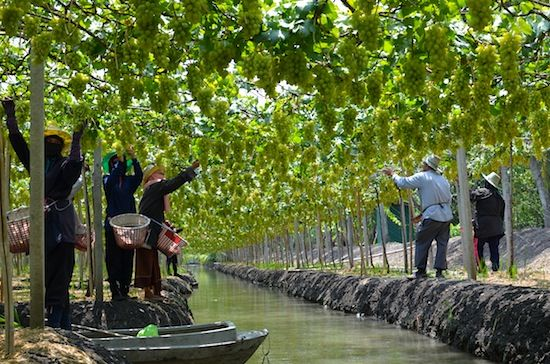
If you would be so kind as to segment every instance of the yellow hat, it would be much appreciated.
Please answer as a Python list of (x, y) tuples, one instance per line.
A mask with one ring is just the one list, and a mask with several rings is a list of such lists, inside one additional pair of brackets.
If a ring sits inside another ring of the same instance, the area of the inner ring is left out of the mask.
[(157, 172), (160, 171), (164, 173), (165, 172), (165, 168), (162, 166), (154, 165), (150, 165), (144, 170), (142, 182), (143, 186), (147, 182), (152, 175)]
[(72, 139), (71, 135), (68, 133), (60, 129), (59, 127), (50, 125), (46, 127), (44, 133), (44, 137), (52, 136), (56, 136), (62, 139), (63, 141), (63, 151), (67, 151), (69, 149)]

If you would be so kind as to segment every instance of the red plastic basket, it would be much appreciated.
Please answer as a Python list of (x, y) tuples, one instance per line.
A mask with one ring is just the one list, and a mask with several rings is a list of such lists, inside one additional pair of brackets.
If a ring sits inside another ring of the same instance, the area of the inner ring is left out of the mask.
[(29, 207), (22, 207), (11, 211), (7, 212), (8, 234), (9, 248), (11, 253), (17, 254), (18, 253), (29, 253), (30, 221)]
[(118, 246), (124, 249), (135, 249), (143, 247), (146, 241), (149, 230), (150, 219), (144, 215), (131, 213), (125, 214), (118, 215), (110, 219), (110, 224), (112, 227), (114, 232), (115, 240)]
[(184, 247), (188, 245), (188, 242), (169, 227), (165, 224), (162, 224), (162, 228), (157, 241), (157, 249), (168, 257), (178, 254), (180, 250)]

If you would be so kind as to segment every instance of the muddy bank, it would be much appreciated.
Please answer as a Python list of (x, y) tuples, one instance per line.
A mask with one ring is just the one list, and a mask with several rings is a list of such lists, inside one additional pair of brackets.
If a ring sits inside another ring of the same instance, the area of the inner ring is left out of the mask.
[[(108, 301), (101, 303), (96, 303), (92, 301), (71, 302), (73, 323), (103, 329), (128, 328), (142, 328), (150, 324), (154, 324), (158, 326), (187, 325), (194, 322), (192, 313), (186, 300), (198, 285), (196, 281), (192, 276), (168, 277), (162, 284), (162, 295), (166, 298), (160, 302), (150, 302), (139, 299), (131, 299), (123, 301)], [(16, 337), (16, 356), (6, 363), (115, 363), (124, 364), (126, 360), (67, 331), (47, 328), (46, 330), (17, 330)], [(29, 308), (28, 303), (16, 303), (18, 322), (24, 326), (29, 326)], [(0, 315), (4, 310), (3, 305), (0, 305)], [(47, 342), (53, 345), (42, 345)], [(73, 360), (76, 354), (78, 360)]]
[(215, 265), (216, 270), (265, 286), (279, 289), (290, 295), (325, 305), (335, 310), (372, 316), (434, 338), (480, 357), (499, 362), (514, 363), (550, 363), (550, 292), (546, 290), (518, 287), (482, 284), (470, 281), (461, 281), (429, 279), (418, 281), (395, 278), (363, 278), (312, 271), (264, 271), (249, 267), (233, 265)]

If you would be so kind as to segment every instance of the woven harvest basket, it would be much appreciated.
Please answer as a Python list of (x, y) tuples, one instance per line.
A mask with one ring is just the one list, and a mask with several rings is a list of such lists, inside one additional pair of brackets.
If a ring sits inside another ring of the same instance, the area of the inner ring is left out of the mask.
[(118, 215), (110, 219), (110, 224), (113, 229), (116, 243), (120, 248), (127, 249), (135, 249), (143, 247), (147, 238), (149, 230), (150, 219), (143, 215), (130, 213), (128, 214), (124, 214)]
[(170, 257), (178, 253), (184, 247), (188, 245), (188, 242), (165, 224), (162, 224), (162, 228), (157, 241), (157, 249), (168, 257)]
[(29, 207), (22, 207), (8, 212), (7, 214), (8, 234), (9, 248), (11, 253), (29, 253), (30, 221)]

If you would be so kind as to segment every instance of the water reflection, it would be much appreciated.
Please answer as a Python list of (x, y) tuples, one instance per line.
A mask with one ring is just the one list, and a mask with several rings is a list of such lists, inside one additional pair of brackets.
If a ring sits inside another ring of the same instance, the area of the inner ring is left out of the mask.
[(353, 363), (378, 363), (383, 364), (408, 363), (488, 363), (488, 362), (458, 351), (449, 346), (410, 331), (372, 319), (359, 319), (354, 315), (325, 309), (321, 305), (290, 297), (278, 291), (259, 287), (247, 282), (209, 270), (193, 266), (189, 266), (199, 283), (199, 288), (191, 298), (189, 304), (197, 323), (225, 320), (233, 321), (240, 330), (246, 330), (267, 328), (270, 332), (267, 340), (248, 363), (262, 363), (264, 355), (267, 351), (269, 363), (318, 364)]

